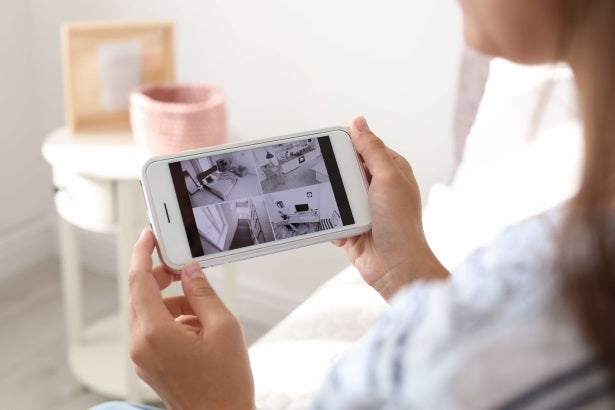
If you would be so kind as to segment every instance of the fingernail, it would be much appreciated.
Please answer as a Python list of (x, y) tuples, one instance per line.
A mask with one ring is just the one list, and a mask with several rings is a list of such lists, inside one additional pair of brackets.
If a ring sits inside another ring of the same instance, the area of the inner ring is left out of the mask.
[(201, 268), (198, 263), (195, 262), (191, 262), (185, 266), (185, 269), (188, 277), (193, 279), (196, 278), (203, 278), (204, 276), (203, 272)]
[(359, 117), (355, 120), (355, 125), (360, 132), (366, 132), (370, 130), (366, 120), (365, 117), (361, 117), (363, 116)]

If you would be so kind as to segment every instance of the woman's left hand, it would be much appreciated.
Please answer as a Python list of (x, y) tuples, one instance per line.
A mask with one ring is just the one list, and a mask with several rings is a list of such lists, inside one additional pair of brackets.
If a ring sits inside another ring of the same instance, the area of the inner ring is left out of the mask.
[(129, 301), (130, 353), (138, 375), (152, 387), (169, 409), (199, 409), (203, 408), (230, 409), (254, 409), (254, 385), (246, 346), (241, 328), (236, 318), (225, 306), (207, 280), (198, 264), (194, 263), (187, 264), (181, 272), (181, 280), (185, 296), (162, 299), (160, 290), (172, 283), (172, 275), (161, 266), (153, 267), (151, 257), (155, 244), (151, 231), (144, 230), (134, 247), (129, 277)]

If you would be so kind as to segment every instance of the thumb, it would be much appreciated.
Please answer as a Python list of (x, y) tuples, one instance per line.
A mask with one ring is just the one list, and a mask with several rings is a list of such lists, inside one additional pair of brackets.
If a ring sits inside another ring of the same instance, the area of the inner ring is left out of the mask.
[(209, 282), (200, 266), (196, 262), (192, 262), (185, 265), (181, 273), (182, 285), (184, 293), (193, 311), (203, 324), (213, 319), (219, 314), (228, 312), (225, 305), (219, 297), (214, 289)]
[(353, 144), (356, 150), (362, 158), (368, 170), (372, 177), (387, 173), (394, 172), (396, 169), (388, 153), (387, 148), (383, 141), (374, 134), (370, 129), (364, 117), (357, 117), (351, 124), (349, 128)]

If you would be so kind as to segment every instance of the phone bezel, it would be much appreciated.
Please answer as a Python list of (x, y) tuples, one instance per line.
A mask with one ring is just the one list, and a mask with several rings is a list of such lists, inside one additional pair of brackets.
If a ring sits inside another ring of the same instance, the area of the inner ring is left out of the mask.
[[(207, 267), (257, 256), (359, 234), (367, 231), (372, 227), (367, 198), (368, 183), (360, 160), (352, 145), (348, 130), (342, 126), (264, 139), (241, 142), (153, 157), (143, 165), (141, 179), (149, 218), (155, 235), (160, 256), (166, 265), (179, 270), (187, 261), (196, 260), (202, 266)], [(316, 137), (329, 136), (352, 213), (355, 220), (354, 224), (334, 229), (261, 244), (255, 247), (235, 249), (201, 257), (193, 258), (191, 252), (168, 164), (191, 159), (206, 155), (218, 155), (240, 150), (257, 148), (275, 143), (288, 142)]]

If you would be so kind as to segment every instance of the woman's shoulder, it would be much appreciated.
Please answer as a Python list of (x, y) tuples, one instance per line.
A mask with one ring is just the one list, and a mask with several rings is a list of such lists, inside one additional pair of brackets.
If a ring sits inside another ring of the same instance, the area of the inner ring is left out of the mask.
[(470, 253), (463, 262), (453, 271), (454, 277), (463, 278), (476, 276), (480, 277), (496, 275), (504, 275), (514, 272), (518, 274), (529, 273), (535, 270), (551, 270), (552, 262), (554, 258), (561, 227), (564, 219), (564, 209), (556, 208), (545, 213), (533, 216), (518, 223), (503, 229), (495, 239), (485, 246), (477, 249)]
[(477, 313), (496, 318), (495, 313), (501, 314), (503, 310), (514, 310), (518, 307), (529, 308), (531, 301), (539, 305), (549, 300), (558, 289), (559, 279), (554, 267), (560, 231), (564, 216), (563, 209), (557, 208), (545, 213), (531, 217), (505, 229), (489, 244), (470, 253), (460, 266), (453, 270), (450, 282), (446, 285), (451, 288), (450, 294), (456, 304), (473, 306)]

